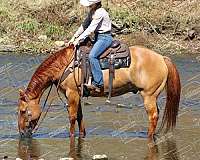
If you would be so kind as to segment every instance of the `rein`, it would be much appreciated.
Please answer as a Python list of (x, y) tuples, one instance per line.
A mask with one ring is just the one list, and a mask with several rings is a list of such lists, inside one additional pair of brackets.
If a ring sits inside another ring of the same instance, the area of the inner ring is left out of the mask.
[[(67, 103), (65, 103), (59, 93), (59, 86), (61, 83), (61, 81), (66, 70), (72, 62), (74, 60), (75, 61), (74, 55), (76, 52), (76, 47), (73, 53), (70, 61), (68, 65), (67, 64), (60, 78), (59, 79), (58, 83), (56, 87), (57, 94), (59, 98), (64, 105), (64, 106), (68, 106)], [(66, 107), (68, 112), (69, 112), (68, 109), (68, 107)]]
[[(38, 119), (36, 123), (37, 123), (37, 124), (33, 130), (32, 133), (35, 133), (38, 129), (45, 118), (51, 106), (51, 104), (49, 105), (43, 117), (41, 119), (42, 112), (44, 112), (44, 110), (46, 106), (47, 101), (53, 86), (53, 83), (52, 83), (49, 91), (47, 96), (45, 100), (45, 103), (43, 105), (42, 111)], [(56, 87), (58, 96), (65, 106), (67, 106), (66, 104), (62, 99), (58, 91), (59, 86), (63, 75), (66, 69), (72, 61), (74, 59), (73, 56), (75, 54), (72, 54), (72, 57), (69, 64), (66, 66), (61, 76), (61, 78), (60, 78)], [(38, 125), (38, 123), (40, 119), (40, 123)], [(68, 108), (67, 109), (68, 111)]]
[(74, 79), (78, 92), (78, 93), (81, 98), (81, 94), (82, 90), (81, 92), (82, 88), (80, 91), (78, 84), (76, 80), (75, 72), (76, 64), (76, 59), (78, 63), (78, 81), (79, 79), (79, 59), (77, 59), (78, 56), (77, 55), (81, 56), (80, 55), (80, 44), (78, 44), (75, 50), (75, 56), (73, 66), (73, 73)]
[[(49, 105), (43, 117), (41, 118), (42, 113), (43, 113), (46, 106), (47, 101), (48, 99), (53, 86), (53, 83), (52, 83), (49, 90), (48, 94), (43, 105), (41, 114), (40, 115), (36, 123), (37, 123), (35, 127), (32, 131), (32, 133), (35, 133), (38, 129), (41, 124), (45, 118), (47, 114), (47, 113), (49, 110), (51, 106), (52, 105)], [(40, 119), (40, 123), (38, 125), (38, 123)]]
[[(73, 53), (70, 61), (68, 65), (67, 64), (60, 78), (59, 79), (57, 86), (56, 84), (57, 93), (59, 98), (62, 102), (65, 105), (63, 106), (67, 106), (67, 105), (63, 100), (59, 93), (59, 86), (61, 82), (61, 80), (63, 76), (65, 71), (69, 66), (72, 62), (74, 59), (73, 67), (74, 77), (77, 88), (78, 88), (77, 82), (75, 76), (75, 64), (77, 53), (76, 55), (77, 49), (76, 47)], [(43, 105), (41, 114), (40, 115), (36, 123), (37, 123), (33, 130), (32, 129), (32, 134), (36, 132), (44, 120), (51, 106), (51, 102), (47, 109), (42, 118), (41, 116), (45, 109), (46, 105), (48, 99), (54, 83), (52, 83), (49, 90), (48, 94)], [(69, 112), (68, 109), (68, 107), (66, 107), (68, 112)]]
[[(59, 79), (57, 86), (56, 85), (58, 96), (65, 106), (66, 106), (68, 105), (64, 102), (59, 93), (59, 86), (63, 78), (65, 72), (69, 66), (72, 62), (73, 60), (73, 63), (71, 67), (72, 69), (73, 70), (69, 72), (72, 73), (73, 73), (74, 80), (79, 94), (79, 96), (81, 96), (81, 92), (79, 88), (78, 84), (76, 80), (75, 74), (75, 70), (77, 63), (75, 62), (79, 61), (77, 59), (77, 52), (79, 52), (79, 44), (78, 47), (75, 48), (70, 61), (69, 63), (65, 68), (60, 78)], [(78, 80), (79, 78), (79, 73), (78, 74)], [(79, 72), (79, 70), (77, 71)]]

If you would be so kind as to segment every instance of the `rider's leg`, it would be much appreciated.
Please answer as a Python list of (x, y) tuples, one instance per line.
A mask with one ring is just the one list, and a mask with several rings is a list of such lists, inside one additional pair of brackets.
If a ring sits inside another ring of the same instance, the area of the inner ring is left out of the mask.
[(92, 49), (89, 55), (89, 57), (91, 68), (92, 73), (93, 77), (93, 81), (92, 84), (99, 87), (99, 86), (103, 86), (103, 76), (99, 61), (99, 58), (104, 51), (112, 44), (112, 37), (109, 33), (108, 35), (106, 34), (102, 34), (98, 35), (98, 36), (97, 40)]

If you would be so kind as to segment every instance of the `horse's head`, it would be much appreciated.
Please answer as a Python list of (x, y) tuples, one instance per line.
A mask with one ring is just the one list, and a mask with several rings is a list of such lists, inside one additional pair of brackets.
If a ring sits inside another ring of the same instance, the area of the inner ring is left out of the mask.
[(32, 132), (36, 125), (41, 113), (40, 107), (38, 103), (37, 99), (30, 100), (30, 99), (26, 93), (22, 90), (20, 88), (19, 92), (19, 96), (18, 113), (18, 126), (19, 132), (22, 138), (23, 137), (30, 137), (32, 134)]

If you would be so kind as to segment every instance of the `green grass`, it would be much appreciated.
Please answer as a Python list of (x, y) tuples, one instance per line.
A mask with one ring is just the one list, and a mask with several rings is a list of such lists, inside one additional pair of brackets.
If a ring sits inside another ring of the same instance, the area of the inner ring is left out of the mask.
[(55, 39), (55, 38), (59, 38), (60, 36), (63, 37), (65, 33), (65, 31), (64, 27), (59, 25), (53, 24), (46, 24), (44, 30), (45, 30), (45, 34), (49, 37), (51, 37)]
[(112, 20), (116, 22), (120, 25), (126, 28), (130, 29), (131, 32), (132, 30), (132, 32), (138, 29), (138, 28), (140, 21), (139, 17), (136, 15), (135, 15), (127, 10), (117, 8), (115, 9), (110, 10), (110, 16)]
[(39, 28), (39, 24), (36, 20), (32, 19), (27, 19), (24, 21), (20, 22), (16, 24), (16, 29), (19, 31), (24, 32), (30, 34), (35, 34), (37, 33)]

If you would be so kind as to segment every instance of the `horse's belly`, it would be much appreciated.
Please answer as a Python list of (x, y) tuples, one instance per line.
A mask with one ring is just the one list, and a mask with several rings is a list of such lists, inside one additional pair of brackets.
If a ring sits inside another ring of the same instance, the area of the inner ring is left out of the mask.
[[(116, 96), (124, 94), (128, 92), (137, 92), (138, 89), (137, 88), (130, 80), (129, 75), (129, 69), (127, 68), (123, 68), (115, 70), (115, 79), (114, 77), (113, 82), (112, 95), (115, 96)], [(109, 71), (107, 70), (105, 71), (103, 71), (104, 81), (104, 88), (105, 92), (108, 92), (109, 90)]]

